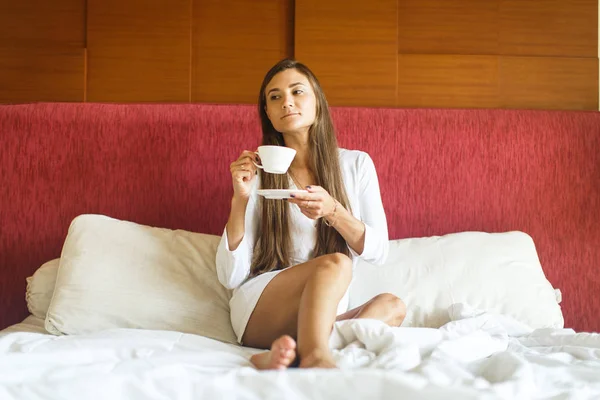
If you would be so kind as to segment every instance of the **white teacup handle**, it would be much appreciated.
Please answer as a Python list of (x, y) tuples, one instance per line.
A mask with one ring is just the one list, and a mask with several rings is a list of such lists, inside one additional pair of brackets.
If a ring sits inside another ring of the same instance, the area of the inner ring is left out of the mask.
[[(257, 167), (261, 169), (265, 169), (264, 168), (262, 165), (258, 165), (257, 163), (252, 160), (253, 164)], [(259, 155), (259, 153), (257, 152), (253, 152), (257, 155)]]

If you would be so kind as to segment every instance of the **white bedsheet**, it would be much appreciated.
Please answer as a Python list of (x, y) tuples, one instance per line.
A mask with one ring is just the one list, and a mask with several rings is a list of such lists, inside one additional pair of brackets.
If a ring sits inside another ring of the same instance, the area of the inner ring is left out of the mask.
[(247, 358), (256, 351), (198, 336), (165, 331), (118, 329), (80, 336), (51, 336), (31, 319), (0, 333), (0, 399), (126, 399), (130, 400), (147, 399), (362, 399), (600, 399), (600, 335), (574, 332), (568, 329), (532, 331), (508, 318), (479, 312), (459, 304), (449, 309), (452, 322), (439, 329), (417, 328), (391, 328), (375, 320), (357, 320), (337, 322), (330, 341), (340, 370), (294, 370), (261, 372), (253, 369)]

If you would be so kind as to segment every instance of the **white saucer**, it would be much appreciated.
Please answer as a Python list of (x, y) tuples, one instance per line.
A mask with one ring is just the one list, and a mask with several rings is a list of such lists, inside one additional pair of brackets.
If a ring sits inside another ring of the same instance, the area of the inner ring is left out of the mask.
[(286, 189), (261, 189), (256, 191), (259, 195), (263, 196), (268, 199), (278, 199), (291, 198), (290, 194), (299, 194), (308, 193), (308, 190)]

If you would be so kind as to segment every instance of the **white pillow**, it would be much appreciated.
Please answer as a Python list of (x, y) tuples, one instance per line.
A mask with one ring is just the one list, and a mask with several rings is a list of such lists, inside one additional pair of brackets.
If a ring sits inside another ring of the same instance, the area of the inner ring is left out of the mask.
[(230, 321), (229, 304), (231, 293), (218, 282), (215, 269), (215, 256), (220, 237), (183, 231), (151, 227), (98, 215), (80, 215), (72, 221), (62, 251), (55, 289), (45, 322), (46, 329), (53, 334), (83, 334), (111, 328), (134, 328), (164, 330), (171, 330), (201, 335), (231, 343), (237, 343)]
[(33, 315), (39, 318), (45, 319), (55, 286), (56, 278), (59, 265), (59, 258), (47, 262), (37, 269), (32, 276), (26, 278), (27, 285), (26, 292), (26, 301), (29, 312)]
[(402, 326), (439, 327), (449, 322), (448, 307), (457, 303), (464, 303), (476, 308), (510, 316), (534, 329), (547, 327), (563, 328), (564, 322), (557, 295), (543, 273), (532, 238), (523, 232), (514, 231), (502, 233), (464, 232), (442, 236), (396, 240), (391, 240), (388, 259), (384, 265), (377, 267), (362, 261), (358, 263), (354, 272), (354, 279), (350, 292), (350, 308), (356, 307), (378, 294), (384, 292), (392, 293), (403, 299), (407, 306), (407, 316)]

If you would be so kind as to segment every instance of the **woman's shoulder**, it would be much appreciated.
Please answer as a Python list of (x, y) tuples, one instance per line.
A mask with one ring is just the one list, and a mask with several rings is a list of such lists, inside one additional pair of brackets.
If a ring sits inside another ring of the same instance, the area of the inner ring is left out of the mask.
[(363, 151), (359, 150), (351, 150), (343, 148), (339, 148), (339, 155), (340, 165), (342, 168), (347, 167), (360, 167), (366, 160), (370, 160), (369, 154)]

